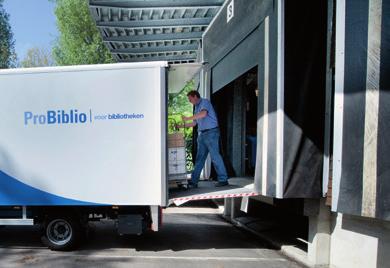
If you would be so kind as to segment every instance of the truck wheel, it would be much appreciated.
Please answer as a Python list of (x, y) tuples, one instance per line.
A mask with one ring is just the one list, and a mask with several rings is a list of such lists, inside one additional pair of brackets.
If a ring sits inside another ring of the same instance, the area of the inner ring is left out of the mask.
[(75, 217), (69, 216), (56, 216), (54, 217), (49, 217), (45, 223), (44, 228), (44, 232), (42, 236), (42, 243), (52, 250), (63, 251), (71, 250), (75, 248), (81, 240), (82, 234), (82, 227), (79, 221)]

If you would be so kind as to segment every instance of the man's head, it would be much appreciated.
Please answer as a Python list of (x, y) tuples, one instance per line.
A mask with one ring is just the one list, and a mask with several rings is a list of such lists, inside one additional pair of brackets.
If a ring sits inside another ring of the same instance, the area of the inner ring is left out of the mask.
[(200, 95), (198, 91), (193, 90), (189, 92), (188, 91), (187, 95), (189, 102), (193, 104), (194, 105), (198, 104), (198, 103), (200, 99)]

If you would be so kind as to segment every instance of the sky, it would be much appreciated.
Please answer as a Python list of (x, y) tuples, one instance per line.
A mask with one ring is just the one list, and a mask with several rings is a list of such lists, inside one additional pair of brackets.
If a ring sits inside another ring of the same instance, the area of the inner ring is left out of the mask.
[(5, 0), (3, 7), (10, 16), (10, 24), (14, 35), (15, 45), (15, 49), (19, 60), (23, 59), (28, 49), (34, 47), (41, 47), (50, 50), (55, 40), (58, 35), (58, 31), (56, 27), (56, 20), (54, 10), (55, 5), (50, 0)]

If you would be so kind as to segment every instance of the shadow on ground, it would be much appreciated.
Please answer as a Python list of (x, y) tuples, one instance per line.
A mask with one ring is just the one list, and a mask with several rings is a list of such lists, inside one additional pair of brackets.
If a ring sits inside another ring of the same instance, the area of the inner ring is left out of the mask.
[[(256, 238), (251, 234), (232, 226), (232, 225), (221, 219), (220, 215), (216, 214), (197, 214), (197, 212), (203, 208), (215, 208), (214, 204), (208, 201), (200, 201), (185, 205), (186, 208), (194, 208), (194, 214), (174, 214), (176, 213), (165, 214), (163, 218), (163, 224), (159, 232), (153, 232), (149, 231), (140, 236), (119, 236), (116, 231), (115, 222), (111, 221), (104, 221), (90, 224), (91, 226), (88, 237), (81, 246), (79, 250), (97, 250), (119, 248), (133, 249), (137, 251), (148, 251), (152, 252), (167, 251), (179, 251), (203, 249), (243, 249), (270, 248), (267, 244)], [(30, 227), (24, 226), (8, 226), (4, 228), (0, 228), (0, 248), (16, 247), (19, 248), (43, 248), (40, 239), (40, 230), (39, 226)]]

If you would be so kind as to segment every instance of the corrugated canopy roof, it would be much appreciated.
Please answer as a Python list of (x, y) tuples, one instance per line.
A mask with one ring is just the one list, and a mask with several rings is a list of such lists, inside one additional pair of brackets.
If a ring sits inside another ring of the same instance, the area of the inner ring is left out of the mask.
[(197, 61), (198, 57), (198, 50), (203, 33), (224, 2), (224, 0), (163, 0), (159, 1), (153, 0), (89, 0), (90, 10), (100, 31), (104, 41), (111, 52), (118, 62), (163, 61), (167, 61), (171, 63), (189, 63)]

